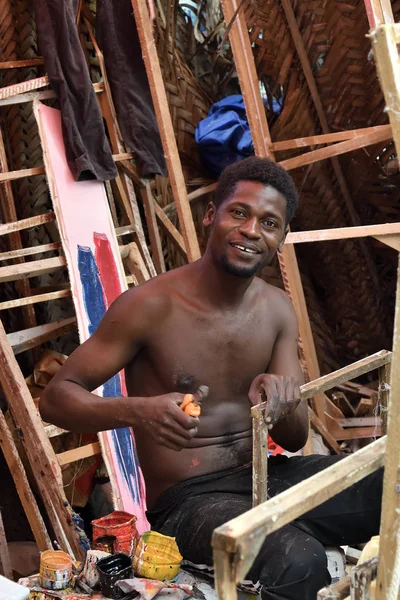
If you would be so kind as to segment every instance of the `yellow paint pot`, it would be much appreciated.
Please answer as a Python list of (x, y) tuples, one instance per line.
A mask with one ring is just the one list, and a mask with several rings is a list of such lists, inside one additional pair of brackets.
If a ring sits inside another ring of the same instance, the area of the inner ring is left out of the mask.
[(47, 550), (47, 551), (41, 553), (40, 562), (40, 583), (43, 588), (51, 590), (61, 590), (67, 588), (72, 578), (72, 558), (66, 553), (62, 551)]
[(166, 536), (156, 532), (150, 531), (144, 533), (141, 537), (138, 543), (133, 560), (133, 569), (138, 576), (157, 580), (161, 581), (174, 579), (177, 575), (183, 558), (179, 551), (175, 538)]

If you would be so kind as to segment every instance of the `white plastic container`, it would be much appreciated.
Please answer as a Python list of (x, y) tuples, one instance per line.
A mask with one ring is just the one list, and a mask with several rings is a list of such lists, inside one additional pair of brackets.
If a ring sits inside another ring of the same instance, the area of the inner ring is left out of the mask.
[(24, 586), (22, 586), (0, 575), (0, 600), (25, 600), (29, 597), (30, 589)]

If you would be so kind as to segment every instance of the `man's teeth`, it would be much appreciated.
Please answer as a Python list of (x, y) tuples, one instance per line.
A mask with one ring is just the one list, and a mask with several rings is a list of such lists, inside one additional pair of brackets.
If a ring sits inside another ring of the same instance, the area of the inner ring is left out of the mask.
[(253, 250), (254, 249), (247, 248), (238, 244), (233, 244), (233, 246), (243, 251), (254, 254), (257, 254), (257, 251)]

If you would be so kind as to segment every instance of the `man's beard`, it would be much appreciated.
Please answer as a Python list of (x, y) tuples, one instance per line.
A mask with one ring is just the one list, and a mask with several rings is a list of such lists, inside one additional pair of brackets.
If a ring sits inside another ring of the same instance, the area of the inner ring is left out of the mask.
[(230, 263), (228, 259), (226, 254), (223, 254), (220, 259), (220, 263), (224, 270), (228, 273), (232, 275), (244, 278), (250, 278), (254, 276), (263, 266), (262, 261), (252, 266), (247, 267), (245, 266), (240, 266)]

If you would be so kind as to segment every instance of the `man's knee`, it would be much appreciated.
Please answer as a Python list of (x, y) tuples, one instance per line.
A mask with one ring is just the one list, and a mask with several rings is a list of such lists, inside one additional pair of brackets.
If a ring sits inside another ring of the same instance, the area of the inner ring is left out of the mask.
[(327, 569), (327, 559), (324, 547), (316, 539), (304, 534), (294, 535), (284, 535), (279, 541), (279, 545), (270, 545), (261, 551), (257, 560), (258, 564), (259, 579), (262, 586), (262, 598), (266, 600), (279, 597), (298, 600), (299, 598), (303, 600), (316, 599), (317, 591), (329, 583), (329, 575)]

